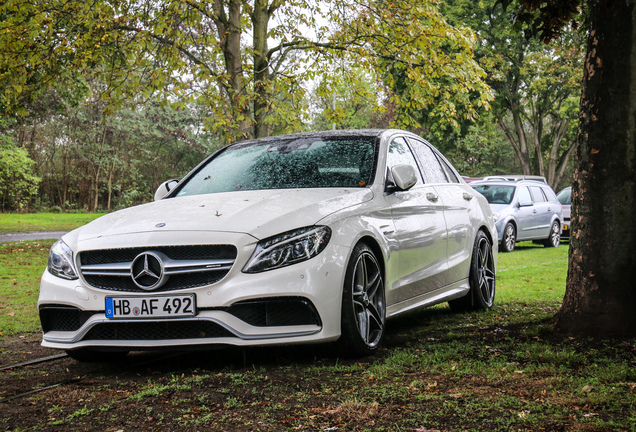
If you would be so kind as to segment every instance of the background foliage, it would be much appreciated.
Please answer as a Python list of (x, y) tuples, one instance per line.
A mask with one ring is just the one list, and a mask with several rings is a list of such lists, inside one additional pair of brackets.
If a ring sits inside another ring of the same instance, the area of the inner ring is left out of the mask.
[(139, 0), (94, 0), (83, 3), (49, 0), (33, 3), (9, 0), (0, 4), (0, 104), (3, 165), (16, 167), (6, 181), (0, 209), (18, 211), (45, 209), (110, 210), (146, 202), (161, 181), (182, 176), (206, 155), (237, 139), (309, 130), (380, 127), (402, 127), (421, 134), (448, 155), (463, 175), (472, 176), (522, 172), (546, 175), (556, 189), (569, 183), (568, 164), (574, 143), (581, 56), (576, 31), (564, 32), (558, 48), (547, 47), (527, 29), (511, 26), (511, 15), (491, 0), (476, 2), (461, 0), (367, 0), (283, 1), (166, 0), (150, 3)]

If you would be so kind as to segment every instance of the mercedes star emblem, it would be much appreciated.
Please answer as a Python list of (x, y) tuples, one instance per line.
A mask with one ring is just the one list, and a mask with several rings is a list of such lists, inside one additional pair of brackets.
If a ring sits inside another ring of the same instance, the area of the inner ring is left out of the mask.
[(134, 283), (141, 289), (149, 291), (160, 287), (166, 282), (166, 278), (164, 274), (162, 259), (156, 253), (150, 252), (143, 252), (134, 259), (131, 266), (131, 275)]

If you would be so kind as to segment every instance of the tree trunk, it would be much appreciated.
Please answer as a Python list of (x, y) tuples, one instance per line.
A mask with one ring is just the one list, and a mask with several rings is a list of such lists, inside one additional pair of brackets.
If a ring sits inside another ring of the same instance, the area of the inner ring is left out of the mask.
[(108, 182), (107, 184), (108, 190), (107, 207), (107, 211), (111, 211), (112, 188), (112, 180), (114, 168), (114, 162), (109, 170)]
[(250, 114), (248, 103), (245, 99), (245, 84), (241, 46), (241, 37), (242, 33), (241, 14), (242, 4), (240, 0), (229, 0), (226, 5), (224, 0), (214, 0), (215, 22), (225, 62), (225, 69), (228, 75), (225, 89), (234, 112), (239, 112), (239, 119), (237, 119), (237, 131), (238, 137), (228, 137), (230, 141), (236, 138), (246, 138), (253, 134), (249, 119)]
[(571, 122), (570, 119), (561, 119), (555, 129), (549, 155), (547, 178), (550, 185), (555, 189), (559, 184), (563, 176), (571, 155), (575, 148), (576, 141), (569, 145), (566, 151), (563, 152), (559, 155), (561, 144), (565, 137), (569, 128)]
[(98, 165), (96, 172), (94, 182), (94, 200), (92, 208), (92, 211), (95, 212), (97, 211), (99, 203), (99, 180), (101, 169), (100, 165), (99, 167)]
[(562, 307), (557, 315), (556, 328), (567, 333), (603, 336), (636, 336), (636, 251), (636, 131), (636, 0), (590, 1), (591, 30), (588, 42), (578, 138), (577, 167), (574, 177), (572, 207), (572, 232), (566, 293)]
[(265, 123), (265, 119), (267, 114), (267, 104), (269, 97), (267, 87), (269, 76), (269, 69), (267, 41), (270, 13), (268, 9), (269, 7), (267, 0), (255, 0), (252, 14), (253, 32), (253, 38), (254, 54), (253, 52), (254, 66), (255, 96), (253, 101), (254, 121), (254, 138), (260, 138), (268, 135), (268, 129)]
[(522, 168), (522, 174), (530, 174), (531, 169), (528, 155), (527, 151), (527, 147), (525, 144), (525, 138), (523, 134), (519, 135), (519, 131), (517, 127), (518, 122), (515, 121), (515, 131), (519, 140), (519, 146), (513, 134), (506, 125), (503, 118), (499, 115), (497, 115), (498, 124), (504, 132), (509, 141), (513, 147), (516, 156)]

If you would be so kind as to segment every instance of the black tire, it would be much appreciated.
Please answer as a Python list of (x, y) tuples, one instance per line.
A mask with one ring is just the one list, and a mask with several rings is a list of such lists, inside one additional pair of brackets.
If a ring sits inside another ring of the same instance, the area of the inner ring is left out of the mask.
[(382, 269), (373, 251), (365, 243), (359, 243), (354, 249), (347, 267), (343, 291), (341, 315), (341, 336), (337, 343), (339, 352), (346, 357), (358, 357), (371, 355), (377, 351), (384, 336), (386, 308), (385, 299), (385, 290)]
[(514, 251), (516, 242), (516, 228), (512, 222), (508, 222), (504, 228), (503, 234), (500, 246), (500, 250), (503, 252), (510, 252)]
[(83, 363), (107, 363), (122, 362), (126, 357), (129, 351), (101, 351), (84, 348), (73, 350), (67, 350), (66, 353), (72, 358)]
[(492, 248), (492, 244), (486, 235), (483, 231), (479, 231), (476, 237), (475, 243), (473, 248), (469, 274), (469, 281), (470, 289), (467, 295), (461, 298), (449, 301), (449, 305), (453, 312), (462, 312), (478, 310), (485, 310), (490, 308), (494, 305), (496, 283), (495, 278), (495, 268)]
[(549, 237), (545, 239), (543, 243), (545, 247), (558, 247), (560, 244), (561, 235), (560, 237), (560, 224), (558, 221), (554, 221), (551, 227)]

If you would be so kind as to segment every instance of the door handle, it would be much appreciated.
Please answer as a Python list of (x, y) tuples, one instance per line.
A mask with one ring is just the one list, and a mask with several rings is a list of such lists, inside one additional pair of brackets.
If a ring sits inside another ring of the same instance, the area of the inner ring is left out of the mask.
[(537, 209), (533, 210), (533, 214), (537, 214), (537, 210), (535, 210)]
[(439, 198), (438, 196), (430, 192), (426, 194), (426, 198), (430, 201), (433, 202), (437, 202)]
[(464, 192), (463, 194), (463, 198), (468, 201), (471, 201), (473, 197), (472, 195)]

